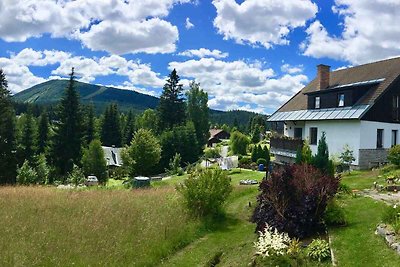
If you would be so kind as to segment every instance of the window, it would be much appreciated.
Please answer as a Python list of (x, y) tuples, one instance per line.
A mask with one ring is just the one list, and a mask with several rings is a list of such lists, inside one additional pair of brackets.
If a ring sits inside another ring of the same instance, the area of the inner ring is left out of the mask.
[(398, 121), (400, 120), (399, 111), (400, 101), (400, 97), (398, 96), (393, 96), (392, 107), (392, 117), (394, 121)]
[(295, 128), (294, 131), (294, 138), (298, 139), (302, 139), (302, 128)]
[(310, 144), (312, 145), (316, 145), (317, 143), (318, 128), (314, 127), (311, 127), (310, 130)]
[(397, 138), (398, 130), (392, 130), (392, 138), (391, 143), (392, 147), (396, 145), (397, 145)]
[(385, 130), (381, 129), (377, 129), (377, 148), (383, 148), (383, 131)]
[(338, 94), (338, 107), (344, 107), (345, 105), (345, 95), (343, 94)]
[(315, 109), (319, 109), (320, 107), (320, 97), (318, 96), (316, 97), (315, 98)]

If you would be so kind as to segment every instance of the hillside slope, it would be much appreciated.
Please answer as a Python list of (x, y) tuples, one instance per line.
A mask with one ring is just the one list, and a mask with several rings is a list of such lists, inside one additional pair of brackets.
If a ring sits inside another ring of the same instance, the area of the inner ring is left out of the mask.
[[(88, 104), (93, 103), (99, 111), (103, 110), (110, 103), (117, 103), (122, 111), (132, 109), (138, 112), (140, 112), (148, 108), (154, 109), (158, 105), (159, 99), (155, 97), (147, 95), (130, 90), (126, 90), (109, 87), (94, 85), (80, 82), (76, 82), (76, 87), (84, 104)], [(40, 84), (36, 85), (13, 96), (13, 99), (17, 102), (21, 102), (42, 105), (51, 105), (59, 102), (63, 94), (68, 82), (67, 80), (53, 80)]]

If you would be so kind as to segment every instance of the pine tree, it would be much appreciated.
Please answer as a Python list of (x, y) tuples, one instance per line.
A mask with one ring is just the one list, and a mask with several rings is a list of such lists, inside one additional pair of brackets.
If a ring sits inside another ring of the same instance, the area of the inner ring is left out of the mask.
[(126, 119), (126, 121), (123, 134), (123, 144), (125, 145), (129, 145), (131, 142), (132, 141), (135, 128), (135, 120), (132, 111), (130, 110)]
[(58, 121), (56, 126), (52, 151), (52, 159), (57, 169), (61, 175), (65, 175), (71, 171), (74, 164), (80, 165), (82, 154), (81, 148), (82, 146), (83, 136), (82, 113), (78, 94), (75, 88), (75, 83), (74, 68), (72, 68), (68, 85), (62, 98), (59, 106), (58, 115)]
[(196, 132), (197, 139), (200, 145), (202, 146), (206, 144), (209, 137), (209, 117), (208, 98), (208, 94), (201, 89), (200, 88), (200, 84), (193, 81), (190, 84), (190, 89), (187, 93), (187, 107), (188, 115), (189, 119), (193, 122)]
[(15, 152), (16, 150), (15, 123), (15, 112), (12, 106), (10, 96), (10, 92), (8, 89), (8, 85), (5, 74), (1, 68), (0, 70), (0, 138), (0, 184), (13, 184), (16, 182), (17, 168), (17, 164)]
[(19, 166), (23, 165), (24, 161), (33, 162), (33, 159), (37, 152), (37, 130), (34, 119), (30, 111), (19, 119), (22, 120), (22, 126), (20, 138), (19, 137), (17, 148), (17, 155)]
[(96, 130), (95, 121), (94, 106), (92, 103), (88, 108), (87, 110), (85, 128), (85, 143), (88, 145), (94, 140), (96, 139)]
[(120, 123), (120, 113), (118, 109), (118, 105), (114, 103), (107, 107), (105, 112), (104, 115), (101, 132), (101, 141), (103, 145), (108, 146), (113, 146), (120, 147), (122, 144), (121, 121)]
[(49, 125), (48, 116), (46, 111), (43, 111), (39, 119), (38, 132), (38, 138), (37, 151), (39, 154), (45, 152), (48, 145), (49, 133)]
[(174, 69), (169, 76), (165, 85), (164, 85), (158, 108), (160, 128), (160, 130), (170, 129), (174, 126), (183, 124), (185, 120), (185, 105), (184, 100), (182, 94), (183, 91), (182, 84), (178, 84), (180, 79), (175, 69)]

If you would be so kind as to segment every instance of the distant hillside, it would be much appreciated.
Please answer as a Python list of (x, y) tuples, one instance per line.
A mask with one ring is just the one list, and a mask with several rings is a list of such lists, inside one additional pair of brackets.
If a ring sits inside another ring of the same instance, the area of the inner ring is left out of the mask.
[[(108, 104), (113, 103), (117, 103), (122, 111), (127, 111), (132, 110), (139, 114), (148, 108), (153, 109), (157, 107), (159, 100), (158, 98), (140, 93), (130, 90), (126, 90), (84, 83), (80, 82), (76, 82), (76, 87), (80, 95), (83, 104), (87, 104), (94, 103), (97, 113), (102, 113)], [(14, 95), (13, 98), (15, 102), (34, 104), (41, 106), (43, 105), (50, 106), (57, 105), (63, 94), (68, 82), (67, 80), (52, 80), (44, 83), (39, 84)], [(232, 126), (236, 123), (242, 128), (247, 126), (250, 119), (258, 113), (237, 110), (225, 112), (226, 111), (210, 110), (210, 120), (212, 124), (226, 124)]]
[[(132, 109), (137, 112), (141, 112), (149, 108), (153, 109), (157, 107), (159, 100), (158, 98), (140, 93), (130, 90), (126, 90), (109, 87), (94, 85), (80, 82), (76, 82), (76, 87), (84, 104), (88, 104), (93, 103), (98, 111), (102, 112), (109, 103), (117, 103), (122, 111), (126, 111)], [(60, 101), (68, 82), (67, 80), (53, 80), (36, 85), (13, 96), (14, 101), (42, 105), (51, 105), (56, 104)]]

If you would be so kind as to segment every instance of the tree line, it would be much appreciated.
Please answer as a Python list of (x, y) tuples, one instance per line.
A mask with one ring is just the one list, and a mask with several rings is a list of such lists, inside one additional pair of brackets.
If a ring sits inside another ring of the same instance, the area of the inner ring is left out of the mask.
[[(73, 68), (69, 77), (68, 85), (60, 102), (56, 108), (44, 109), (39, 112), (37, 108), (27, 108), (22, 115), (16, 116), (15, 110), (4, 72), (0, 68), (0, 111), (2, 115), (0, 119), (0, 184), (16, 184), (18, 176), (21, 183), (45, 183), (64, 182), (69, 179), (77, 181), (80, 176), (97, 173), (102, 183), (106, 181), (104, 152), (101, 146), (125, 147), (123, 154), (125, 164), (123, 169), (131, 175), (148, 175), (162, 172), (167, 168), (176, 154), (180, 155), (181, 165), (196, 162), (201, 156), (209, 135), (209, 121), (208, 94), (200, 88), (200, 84), (191, 81), (189, 90), (184, 94), (183, 88), (176, 70), (171, 72), (163, 88), (159, 104), (156, 110), (149, 109), (136, 116), (132, 111), (125, 113), (120, 112), (117, 104), (110, 104), (101, 116), (96, 116), (93, 105), (85, 106), (81, 104), (75, 85), (76, 80)], [(35, 181), (26, 181), (32, 172), (36, 178)], [(16, 107), (22, 110), (21, 105)]]

